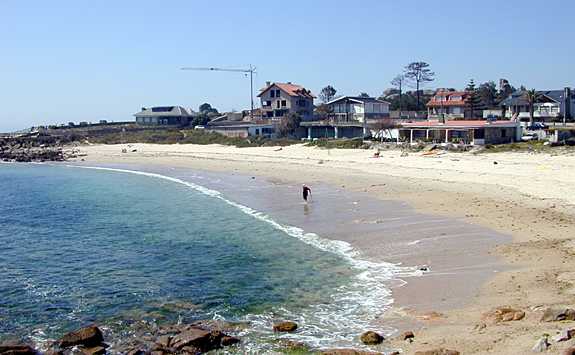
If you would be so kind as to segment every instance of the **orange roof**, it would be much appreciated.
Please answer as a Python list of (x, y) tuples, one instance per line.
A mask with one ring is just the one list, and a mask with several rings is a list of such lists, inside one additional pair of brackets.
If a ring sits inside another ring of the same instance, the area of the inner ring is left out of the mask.
[(286, 93), (290, 96), (297, 97), (315, 98), (311, 91), (307, 90), (302, 86), (290, 83), (271, 83), (270, 85), (262, 89), (258, 97), (260, 96), (273, 86), (277, 87)]
[[(432, 107), (457, 106), (465, 106), (466, 102), (465, 100), (469, 92), (463, 91), (438, 91), (425, 106)], [(463, 99), (459, 100), (449, 100), (453, 96), (459, 96)], [(436, 97), (445, 97), (448, 99), (445, 101), (435, 100)]]

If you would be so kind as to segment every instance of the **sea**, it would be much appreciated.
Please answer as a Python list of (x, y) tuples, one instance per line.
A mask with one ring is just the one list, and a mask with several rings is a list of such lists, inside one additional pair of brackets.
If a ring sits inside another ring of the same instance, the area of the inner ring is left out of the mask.
[[(391, 285), (404, 277), (421, 274), (417, 268), (366, 259), (348, 243), (323, 237), (240, 203), (224, 193), (193, 180), (175, 177), (166, 172), (148, 172), (132, 169), (58, 165), (6, 163), (0, 165), (0, 337), (15, 337), (33, 341), (42, 348), (66, 332), (94, 323), (104, 328), (111, 342), (129, 332), (132, 324), (143, 321), (161, 325), (211, 319), (248, 324), (238, 334), (243, 340), (238, 352), (273, 350), (279, 337), (303, 342), (314, 348), (362, 347), (357, 336), (370, 328), (390, 335), (395, 330), (390, 326), (375, 326), (376, 318), (393, 304)], [(272, 324), (280, 319), (298, 322), (299, 330), (292, 334), (273, 334)]]

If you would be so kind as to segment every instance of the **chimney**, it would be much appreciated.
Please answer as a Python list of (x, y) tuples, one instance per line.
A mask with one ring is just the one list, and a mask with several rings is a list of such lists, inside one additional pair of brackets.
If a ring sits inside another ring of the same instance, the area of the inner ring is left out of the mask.
[(571, 107), (572, 96), (570, 87), (566, 87), (564, 90), (564, 107), (563, 120), (565, 124), (566, 120), (571, 120), (572, 116)]
[(272, 84), (271, 83), (270, 81), (266, 81), (266, 87), (268, 87)]
[(292, 83), (293, 82), (289, 81), (286, 83), (291, 85)]

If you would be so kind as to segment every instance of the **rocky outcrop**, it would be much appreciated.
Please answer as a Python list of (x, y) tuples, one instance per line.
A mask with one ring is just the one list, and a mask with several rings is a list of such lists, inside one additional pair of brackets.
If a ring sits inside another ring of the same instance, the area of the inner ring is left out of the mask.
[(37, 354), (33, 347), (27, 344), (16, 342), (5, 342), (0, 344), (0, 355), (33, 355)]
[(284, 322), (279, 322), (274, 324), (273, 327), (273, 331), (276, 332), (294, 332), (298, 327), (297, 323), (290, 321), (282, 321)]
[(62, 161), (67, 159), (59, 142), (41, 137), (20, 137), (18, 138), (0, 138), (0, 160), (5, 161), (25, 162), (40, 161)]
[(575, 320), (575, 310), (569, 308), (559, 307), (553, 307), (545, 310), (540, 321), (545, 322), (561, 321), (568, 320), (572, 321)]
[(364, 333), (360, 336), (360, 338), (361, 342), (367, 345), (376, 345), (381, 343), (384, 341), (384, 337), (377, 333), (373, 331), (368, 331)]

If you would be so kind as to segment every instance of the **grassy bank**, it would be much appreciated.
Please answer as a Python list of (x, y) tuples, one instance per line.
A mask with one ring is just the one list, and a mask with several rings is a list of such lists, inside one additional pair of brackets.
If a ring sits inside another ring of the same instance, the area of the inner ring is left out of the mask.
[(88, 142), (96, 144), (114, 144), (137, 143), (170, 144), (195, 144), (204, 145), (211, 144), (232, 145), (238, 147), (282, 146), (299, 143), (299, 141), (283, 139), (270, 139), (258, 137), (242, 138), (235, 138), (229, 137), (216, 133), (190, 129), (165, 129), (161, 130), (144, 130), (120, 132), (116, 132), (94, 136), (86, 136), (85, 138)]

